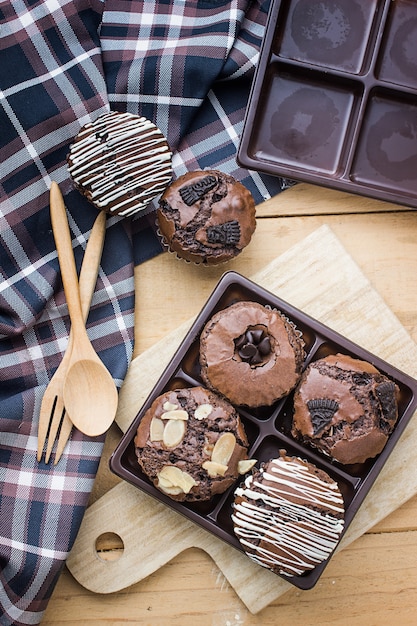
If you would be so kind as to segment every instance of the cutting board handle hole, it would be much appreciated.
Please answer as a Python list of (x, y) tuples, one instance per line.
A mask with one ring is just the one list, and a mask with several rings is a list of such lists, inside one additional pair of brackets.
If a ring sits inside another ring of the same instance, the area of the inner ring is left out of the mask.
[(118, 560), (123, 555), (124, 549), (124, 543), (121, 537), (117, 533), (111, 532), (106, 532), (97, 537), (95, 544), (96, 553), (99, 559), (106, 562), (113, 562)]

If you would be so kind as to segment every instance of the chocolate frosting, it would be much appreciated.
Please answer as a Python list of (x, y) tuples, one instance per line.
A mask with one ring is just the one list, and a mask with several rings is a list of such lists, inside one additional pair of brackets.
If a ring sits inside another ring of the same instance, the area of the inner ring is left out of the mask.
[[(321, 450), (343, 464), (361, 463), (381, 452), (397, 419), (397, 398), (398, 389), (395, 384), (384, 376), (370, 363), (343, 355), (332, 355), (312, 363), (303, 375), (294, 397), (294, 413), (292, 431), (293, 435)], [(328, 420), (325, 419), (325, 407), (328, 407)], [(324, 420), (319, 428), (319, 414)]]
[[(207, 385), (219, 391), (234, 404), (252, 406), (270, 405), (294, 388), (299, 379), (304, 355), (303, 348), (304, 343), (293, 327), (285, 319), (279, 311), (273, 310), (255, 302), (239, 302), (219, 312), (207, 323), (201, 335), (200, 346), (200, 361), (202, 368), (202, 375)], [(240, 339), (248, 330), (263, 331), (260, 340), (267, 338), (269, 349), (255, 363), (240, 354)]]
[(237, 256), (249, 243), (256, 227), (255, 210), (255, 203), (249, 190), (231, 176), (215, 170), (188, 172), (180, 177), (167, 188), (161, 198), (157, 215), (160, 233), (171, 250), (180, 257), (195, 263), (215, 264), (224, 262)]

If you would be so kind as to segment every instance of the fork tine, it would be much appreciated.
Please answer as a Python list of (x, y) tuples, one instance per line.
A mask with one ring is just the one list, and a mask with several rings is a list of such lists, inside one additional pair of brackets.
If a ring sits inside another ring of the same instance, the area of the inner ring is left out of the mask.
[(62, 396), (57, 396), (52, 419), (51, 418), (50, 425), (48, 435), (48, 440), (45, 455), (45, 463), (48, 463), (50, 458), (51, 452), (61, 423), (64, 417), (65, 409)]
[[(46, 440), (48, 435), (50, 424), (50, 420), (42, 419), (42, 417), (39, 419), (38, 432), (37, 461), (40, 462), (42, 457)], [(40, 411), (40, 415), (51, 415), (53, 414), (56, 401), (56, 395), (48, 394), (48, 386), (42, 399), (41, 407)]]
[(66, 444), (70, 436), (72, 429), (72, 423), (68, 415), (64, 414), (62, 421), (59, 435), (54, 459), (54, 466), (58, 463)]

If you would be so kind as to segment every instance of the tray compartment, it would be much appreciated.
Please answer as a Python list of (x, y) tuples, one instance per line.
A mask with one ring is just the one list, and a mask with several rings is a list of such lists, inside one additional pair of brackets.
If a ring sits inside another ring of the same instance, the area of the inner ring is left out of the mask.
[(325, 76), (317, 73), (300, 70), (292, 70), (286, 65), (274, 62), (268, 69), (264, 88), (259, 106), (258, 122), (253, 128), (249, 150), (253, 159), (273, 164), (279, 162), (282, 167), (300, 171), (307, 170), (337, 178), (344, 169), (344, 152), (353, 132), (352, 120), (362, 93), (362, 84), (349, 80), (330, 80)]
[(398, 0), (390, 3), (389, 17), (382, 41), (377, 68), (377, 76), (380, 80), (415, 89), (417, 88), (417, 4), (412, 0)]
[(417, 74), (417, 4), (412, 0), (370, 0), (366, 3), (355, 0), (272, 0), (259, 61), (253, 82), (237, 156), (240, 165), (269, 174), (358, 194), (417, 208), (416, 148)]
[(363, 2), (352, 0), (295, 0), (282, 4), (287, 5), (285, 18), (279, 20), (272, 50), (281, 57), (328, 68), (340, 69), (353, 74), (358, 74), (364, 71), (366, 55), (370, 41), (374, 40), (377, 21), (378, 0), (370, 0)]
[(361, 185), (380, 189), (395, 190), (397, 194), (417, 199), (417, 101), (414, 97), (392, 90), (380, 88), (375, 88), (370, 95), (364, 118), (353, 164), (351, 176), (352, 180)]

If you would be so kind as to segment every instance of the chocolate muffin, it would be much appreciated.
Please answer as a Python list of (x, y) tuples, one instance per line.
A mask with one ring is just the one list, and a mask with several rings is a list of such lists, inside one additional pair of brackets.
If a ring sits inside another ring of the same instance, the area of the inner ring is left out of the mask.
[(279, 311), (251, 301), (240, 301), (218, 312), (207, 322), (200, 336), (200, 355), (201, 375), (206, 385), (224, 396), (235, 405), (243, 405), (251, 407), (268, 406), (289, 393), (297, 384), (301, 374), (304, 358), (304, 342), (300, 333), (293, 324)]
[(232, 517), (235, 533), (244, 551), (253, 561), (277, 574), (293, 577), (311, 570), (329, 557), (337, 545), (344, 527), (344, 501), (338, 485), (327, 473), (301, 458), (287, 456), (285, 451), (281, 450), (279, 458), (273, 459), (264, 464), (245, 479), (244, 484), (236, 489)]
[(256, 227), (254, 200), (249, 190), (231, 176), (216, 170), (190, 172), (178, 178), (166, 189), (160, 200), (157, 215), (160, 235), (169, 249), (182, 259), (198, 264), (214, 265), (228, 261), (236, 257), (249, 243)]
[(67, 159), (69, 172), (78, 190), (99, 209), (114, 215), (127, 216), (143, 211), (153, 199), (162, 193), (171, 180), (172, 174), (171, 153), (164, 135), (150, 120), (128, 113), (109, 112), (99, 116), (96, 120), (82, 127), (71, 146)]
[(398, 386), (369, 363), (346, 355), (335, 354), (311, 363), (303, 374), (294, 396), (294, 411), (292, 429), (292, 434), (298, 439), (313, 446), (342, 464), (351, 464), (362, 463), (380, 453), (383, 449), (398, 418)]
[(140, 421), (134, 442), (139, 464), (145, 473), (159, 490), (177, 501), (205, 501), (222, 492), (232, 485), (239, 475), (248, 471), (256, 463), (247, 457), (248, 442), (243, 425), (237, 412), (231, 405), (214, 393), (201, 387), (194, 387), (169, 391), (155, 399)]

